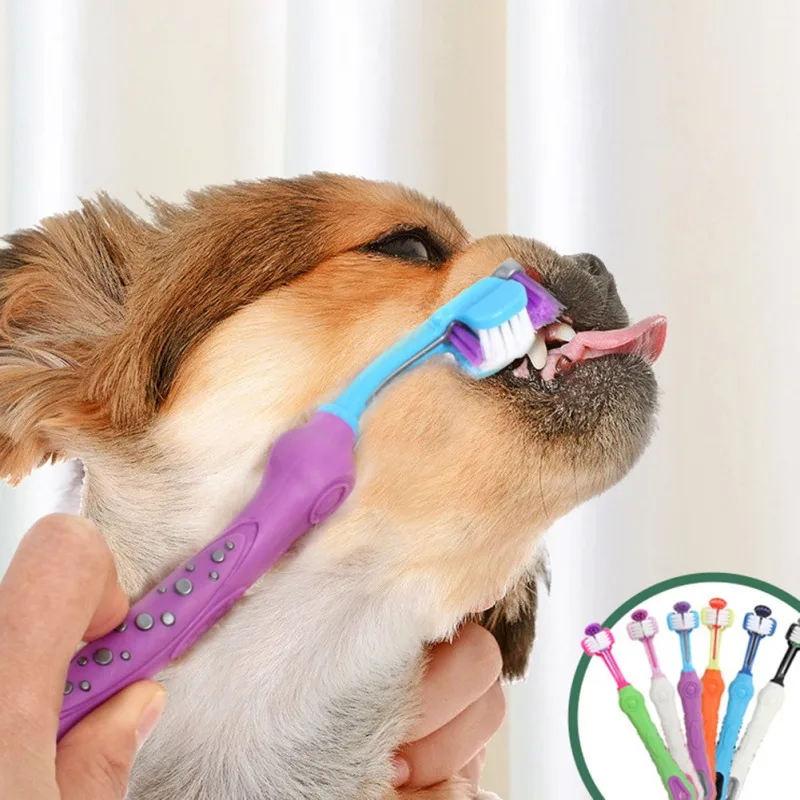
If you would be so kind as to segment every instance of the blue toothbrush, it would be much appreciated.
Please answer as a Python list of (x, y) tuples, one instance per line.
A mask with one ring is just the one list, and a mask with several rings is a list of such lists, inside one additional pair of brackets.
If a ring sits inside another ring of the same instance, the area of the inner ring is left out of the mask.
[(728, 691), (729, 698), (726, 712), (716, 751), (717, 772), (716, 776), (717, 796), (721, 800), (727, 799), (729, 779), (735, 751), (746, 712), (755, 693), (752, 669), (761, 642), (764, 638), (774, 635), (778, 622), (771, 617), (772, 611), (768, 606), (759, 605), (751, 612), (745, 615), (743, 627), (749, 636), (749, 640), (743, 666), (731, 684)]

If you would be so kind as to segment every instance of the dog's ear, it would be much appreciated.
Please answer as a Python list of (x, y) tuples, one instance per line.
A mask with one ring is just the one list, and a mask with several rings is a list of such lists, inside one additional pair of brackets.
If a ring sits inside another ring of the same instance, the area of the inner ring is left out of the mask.
[(102, 195), (96, 201), (84, 202), (80, 210), (45, 219), (38, 227), (9, 235), (0, 249), (0, 477), (17, 481), (37, 466), (60, 455), (64, 445), (60, 431), (82, 413), (88, 413), (81, 399), (81, 384), (103, 340), (121, 329), (125, 296), (132, 277), (132, 254), (149, 227), (124, 207)]
[(503, 660), (503, 677), (509, 680), (523, 678), (526, 672), (536, 633), (536, 618), (538, 607), (538, 593), (542, 584), (549, 590), (550, 578), (547, 556), (543, 553), (532, 572), (519, 581), (514, 588), (497, 603), (478, 617), (477, 621), (494, 635), (499, 644)]

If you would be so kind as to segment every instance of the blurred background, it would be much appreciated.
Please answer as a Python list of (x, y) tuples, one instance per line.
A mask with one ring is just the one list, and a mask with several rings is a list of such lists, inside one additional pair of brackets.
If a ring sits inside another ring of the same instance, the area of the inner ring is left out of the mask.
[[(319, 169), (401, 181), (450, 203), (474, 234), (508, 231), (541, 239), (561, 252), (594, 251), (614, 273), (632, 317), (664, 312), (670, 319), (669, 341), (657, 369), (663, 391), (659, 433), (639, 465), (622, 484), (555, 525), (548, 536), (554, 574), (552, 595), (542, 602), (538, 643), (529, 681), (511, 688), (509, 721), (491, 752), (485, 784), (507, 800), (587, 797), (573, 764), (567, 733), (567, 700), (582, 628), (651, 583), (683, 573), (710, 570), (744, 572), (800, 594), (800, 549), (795, 512), (800, 455), (798, 335), (800, 224), (800, 6), (790, 0), (759, 4), (738, 0), (594, 0), (236, 0), (224, 3), (207, 0), (0, 0), (0, 229), (6, 232), (75, 206), (77, 197), (104, 189), (141, 211), (140, 193), (178, 200), (187, 188), (262, 176), (287, 176)], [(0, 570), (27, 524), (50, 509), (57, 496), (59, 470), (48, 468), (15, 489), (0, 486)]]

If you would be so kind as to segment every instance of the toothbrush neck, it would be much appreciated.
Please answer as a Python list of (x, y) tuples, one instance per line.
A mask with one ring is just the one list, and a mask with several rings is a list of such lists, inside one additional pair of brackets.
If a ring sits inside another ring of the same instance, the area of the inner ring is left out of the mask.
[(755, 658), (759, 648), (762, 638), (760, 635), (750, 633), (750, 639), (744, 661), (743, 671), (747, 674), (752, 674), (752, 670)]
[(681, 652), (683, 663), (683, 671), (688, 672), (693, 670), (690, 637), (690, 633), (687, 631), (680, 632)]
[(645, 648), (652, 671), (652, 677), (655, 678), (664, 677), (664, 674), (660, 667), (653, 639), (649, 638), (644, 640)]
[(618, 664), (610, 651), (604, 651), (601, 655), (607, 667), (616, 681), (618, 689), (621, 689), (629, 685), (625, 679)]
[(773, 682), (783, 686), (788, 672), (798, 654), (798, 647), (790, 646), (785, 655), (780, 665)]
[(709, 669), (720, 670), (719, 658), (719, 654), (721, 642), (722, 629), (716, 626), (712, 628), (711, 635), (711, 640), (709, 664)]

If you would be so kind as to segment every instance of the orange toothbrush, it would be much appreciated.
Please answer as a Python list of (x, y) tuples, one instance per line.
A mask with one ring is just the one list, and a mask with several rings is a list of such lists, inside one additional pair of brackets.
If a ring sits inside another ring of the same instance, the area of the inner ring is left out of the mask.
[(703, 609), (701, 613), (702, 622), (709, 630), (711, 634), (710, 657), (709, 663), (702, 680), (703, 691), (702, 698), (702, 706), (704, 722), (704, 733), (711, 774), (715, 775), (715, 760), (720, 703), (725, 689), (725, 683), (720, 670), (719, 659), (722, 633), (734, 623), (734, 612), (726, 608), (727, 602), (720, 598), (714, 598), (709, 601), (709, 607)]

